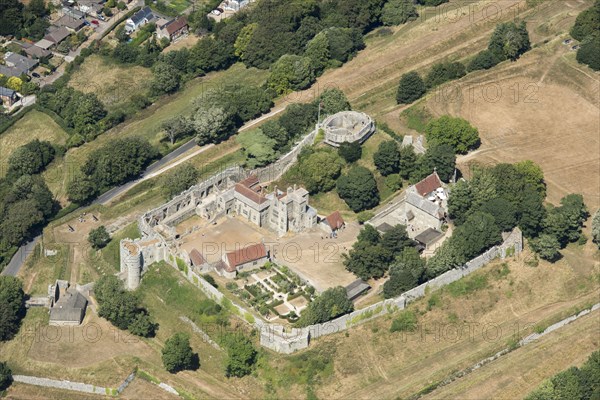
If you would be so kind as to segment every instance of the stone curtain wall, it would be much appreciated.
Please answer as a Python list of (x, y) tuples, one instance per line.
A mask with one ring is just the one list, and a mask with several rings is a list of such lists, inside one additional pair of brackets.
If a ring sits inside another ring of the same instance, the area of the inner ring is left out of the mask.
[(313, 143), (317, 134), (317, 130), (314, 130), (306, 135), (301, 141), (297, 143), (293, 149), (273, 163), (265, 167), (256, 169), (251, 171), (250, 174), (256, 174), (261, 182), (270, 182), (278, 179), (296, 162), (298, 155), (303, 148)]
[[(522, 232), (516, 227), (501, 245), (493, 247), (481, 255), (466, 263), (464, 267), (451, 270), (392, 299), (387, 299), (360, 310), (355, 311), (325, 323), (313, 325), (305, 328), (292, 328), (287, 331), (283, 326), (267, 323), (258, 318), (254, 318), (254, 326), (260, 333), (260, 345), (280, 353), (289, 354), (308, 347), (311, 339), (340, 332), (383, 315), (404, 309), (407, 304), (424, 296), (427, 292), (427, 288), (436, 289), (458, 280), (482, 267), (497, 258), (503, 258), (521, 253), (523, 247)], [(182, 272), (188, 280), (203, 291), (206, 295), (214, 300), (222, 303), (226, 296), (189, 268), (187, 274)], [(235, 313), (244, 319), (251, 313), (236, 303), (230, 302)], [(173, 268), (178, 269), (174, 258), (168, 262)]]
[(57, 380), (45, 378), (20, 375), (13, 375), (13, 380), (16, 382), (39, 386), (75, 391), (85, 393), (98, 394), (103, 396), (108, 394), (107, 389), (103, 387), (96, 386), (89, 384), (75, 382), (71, 382), (66, 380)]

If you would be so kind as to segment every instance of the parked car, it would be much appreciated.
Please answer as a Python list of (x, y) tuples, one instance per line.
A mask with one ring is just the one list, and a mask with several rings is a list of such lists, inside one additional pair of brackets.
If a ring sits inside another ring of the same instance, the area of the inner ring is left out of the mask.
[(97, 15), (97, 18), (102, 21), (105, 21), (105, 17), (102, 15)]
[(32, 76), (36, 78), (40, 78), (41, 77), (38, 73), (34, 72), (33, 71)]
[(215, 9), (216, 10), (212, 10), (211, 13), (215, 15), (220, 15), (221, 13), (220, 11)]
[(94, 25), (99, 26), (99, 22), (97, 20), (93, 20), (90, 22)]

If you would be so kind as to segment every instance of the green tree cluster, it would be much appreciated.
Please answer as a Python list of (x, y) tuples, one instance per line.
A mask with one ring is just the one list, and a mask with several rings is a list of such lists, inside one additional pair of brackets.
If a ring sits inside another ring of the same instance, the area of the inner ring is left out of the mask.
[(88, 201), (101, 192), (115, 185), (121, 184), (134, 177), (138, 176), (151, 161), (157, 157), (158, 153), (146, 140), (137, 137), (133, 138), (116, 139), (91, 153), (85, 163), (80, 169), (80, 173), (67, 185), (67, 193), (71, 202), (82, 203)]
[(425, 84), (422, 78), (416, 71), (414, 71), (403, 74), (400, 80), (396, 96), (397, 104), (409, 104), (422, 97), (426, 93), (427, 89)]
[(0, 341), (6, 341), (12, 339), (19, 329), (22, 318), (25, 316), (25, 295), (23, 291), (22, 282), (17, 278), (10, 276), (0, 276), (0, 303), (3, 307), (0, 307)]
[(577, 52), (576, 58), (579, 63), (585, 64), (596, 71), (600, 70), (600, 28), (600, 0), (596, 0), (593, 6), (581, 12), (577, 17), (575, 23), (571, 29), (570, 33), (573, 38), (580, 41), (581, 45)]
[(585, 363), (580, 367), (572, 367), (555, 375), (551, 378), (545, 381), (535, 390), (528, 395), (524, 400), (545, 400), (566, 399), (589, 400), (600, 398), (600, 351), (595, 351), (589, 357)]
[(414, 4), (411, 0), (388, 0), (385, 4), (382, 10), (381, 20), (383, 25), (390, 26), (401, 25), (417, 18), (419, 15)]
[(595, 213), (592, 220), (592, 238), (593, 240), (598, 246), (600, 249), (600, 209), (595, 212)]
[(98, 315), (106, 319), (116, 327), (123, 330), (127, 329), (134, 335), (145, 337), (153, 337), (158, 326), (144, 308), (140, 307), (138, 297), (136, 293), (125, 290), (122, 282), (115, 275), (103, 275), (96, 283), (94, 287), (94, 294), (99, 304)]
[(47, 165), (54, 159), (56, 151), (50, 142), (34, 139), (34, 140), (14, 150), (9, 157), (8, 162), (7, 179), (11, 180), (15, 180), (24, 175), (33, 175), (42, 172)]
[(392, 263), (389, 269), (389, 278), (385, 283), (383, 287), (383, 293), (385, 298), (392, 298), (397, 296), (404, 292), (417, 286), (423, 282), (426, 262), (420, 255), (416, 248), (412, 247), (405, 247)]
[(520, 23), (510, 22), (498, 24), (490, 39), (487, 49), (479, 53), (472, 59), (467, 68), (468, 72), (482, 69), (488, 69), (505, 60), (510, 60), (514, 61), (531, 48), (531, 44), (525, 22), (521, 21)]
[(432, 68), (427, 75), (425, 79), (425, 83), (428, 89), (432, 88), (448, 81), (458, 79), (466, 75), (465, 67), (462, 63), (458, 62), (442, 62), (434, 64)]
[(326, 322), (353, 311), (354, 309), (353, 303), (348, 299), (345, 288), (338, 286), (326, 290), (317, 297), (303, 312), (297, 323), (297, 325), (302, 327)]
[(196, 184), (200, 176), (198, 169), (191, 164), (187, 163), (175, 168), (162, 178), (162, 187), (164, 194), (167, 199), (171, 199), (177, 195), (188, 189), (193, 185)]
[[(372, 225), (365, 225), (359, 234), (357, 241), (348, 253), (343, 255), (344, 259), (343, 263), (346, 269), (363, 279), (378, 278), (383, 277), (388, 270), (389, 266), (395, 259), (403, 254), (405, 250), (414, 246), (414, 242), (408, 237), (405, 226), (401, 225), (396, 225), (382, 236)], [(407, 253), (407, 257), (412, 254)]]

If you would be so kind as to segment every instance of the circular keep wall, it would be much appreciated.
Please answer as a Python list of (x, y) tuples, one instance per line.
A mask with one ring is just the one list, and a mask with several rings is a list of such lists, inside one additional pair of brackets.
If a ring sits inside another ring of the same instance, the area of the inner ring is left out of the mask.
[(362, 144), (375, 130), (375, 125), (371, 117), (365, 113), (353, 111), (342, 111), (326, 118), (321, 125), (325, 132), (325, 143), (338, 148), (340, 144), (344, 142), (358, 142)]

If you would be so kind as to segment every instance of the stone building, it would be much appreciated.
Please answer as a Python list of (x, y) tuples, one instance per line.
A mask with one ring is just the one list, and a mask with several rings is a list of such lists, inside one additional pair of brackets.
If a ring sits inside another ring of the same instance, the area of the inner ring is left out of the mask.
[(433, 173), (414, 185), (407, 188), (406, 199), (406, 216), (407, 224), (419, 224), (414, 228), (421, 231), (421, 228), (432, 228), (436, 230), (440, 230), (446, 218), (447, 194), (439, 177), (435, 170)]
[(134, 240), (128, 239), (124, 239), (120, 241), (120, 271), (118, 275), (125, 283), (125, 287), (130, 290), (134, 290), (139, 286), (142, 276), (146, 271), (148, 266), (155, 262), (166, 260), (168, 256), (168, 250), (158, 238), (147, 238), (143, 240), (138, 239)]
[(284, 192), (275, 188), (274, 192), (267, 193), (259, 181), (257, 175), (252, 175), (237, 183), (228, 189), (216, 195), (214, 203), (208, 203), (203, 205), (199, 213), (207, 217), (211, 215), (211, 209), (216, 208), (215, 213), (228, 215), (235, 214), (260, 227), (265, 227), (274, 231), (281, 236), (289, 231), (300, 232), (315, 225), (317, 221), (317, 211), (308, 204), (309, 194), (304, 188), (290, 187)]
[(258, 269), (264, 265), (269, 259), (268, 251), (263, 243), (261, 243), (252, 245), (223, 254), (222, 262), (215, 267), (216, 272), (222, 276), (231, 279), (235, 278), (238, 272), (244, 272)]
[(49, 324), (55, 326), (76, 326), (81, 324), (85, 315), (88, 301), (83, 295), (69, 285), (68, 281), (57, 280), (54, 285), (49, 286), (48, 292), (50, 303), (50, 311)]
[(358, 142), (362, 144), (365, 141), (375, 132), (375, 124), (371, 117), (364, 113), (353, 111), (342, 111), (326, 118), (321, 125), (325, 132), (325, 143), (338, 148), (342, 142)]

